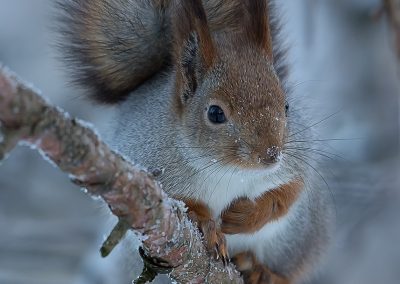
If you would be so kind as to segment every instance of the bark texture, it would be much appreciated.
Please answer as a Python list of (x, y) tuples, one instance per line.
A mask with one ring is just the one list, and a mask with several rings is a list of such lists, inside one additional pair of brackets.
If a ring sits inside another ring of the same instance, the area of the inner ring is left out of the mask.
[(36, 149), (63, 171), (69, 174), (74, 182), (87, 189), (89, 194), (103, 198), (110, 207), (111, 211), (124, 222), (128, 223), (130, 228), (143, 235), (143, 246), (148, 256), (155, 259), (162, 266), (174, 268), (169, 276), (180, 283), (242, 283), (242, 280), (232, 264), (226, 267), (220, 261), (216, 261), (207, 254), (199, 232), (186, 216), (183, 203), (169, 198), (149, 173), (135, 166), (112, 150), (100, 140), (94, 131), (83, 122), (70, 117), (60, 109), (52, 106), (33, 89), (21, 81), (7, 69), (0, 65), (0, 162), (20, 141)]

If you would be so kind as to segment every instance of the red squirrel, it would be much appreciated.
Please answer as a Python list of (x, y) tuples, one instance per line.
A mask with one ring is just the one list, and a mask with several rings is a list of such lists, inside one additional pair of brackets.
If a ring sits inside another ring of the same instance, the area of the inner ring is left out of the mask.
[(63, 50), (76, 81), (86, 88), (89, 96), (97, 101), (116, 105), (116, 114), (113, 121), (111, 144), (119, 151), (135, 162), (149, 168), (162, 168), (163, 172), (158, 178), (168, 195), (186, 202), (189, 215), (203, 233), (207, 248), (225, 261), (231, 260), (242, 274), (246, 283), (299, 283), (307, 277), (328, 240), (330, 207), (326, 193), (306, 162), (291, 143), (300, 137), (305, 140), (312, 137), (312, 129), (306, 127), (308, 120), (304, 113), (289, 110), (290, 92), (288, 80), (288, 69), (284, 61), (285, 50), (279, 42), (280, 22), (272, 1), (262, 0), (70, 0), (61, 2), (63, 9)]

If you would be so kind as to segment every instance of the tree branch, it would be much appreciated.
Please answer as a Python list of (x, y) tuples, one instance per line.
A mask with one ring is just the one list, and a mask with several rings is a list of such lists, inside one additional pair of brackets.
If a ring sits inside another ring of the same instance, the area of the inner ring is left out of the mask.
[(74, 182), (86, 188), (90, 194), (103, 198), (114, 214), (129, 225), (131, 229), (143, 235), (143, 246), (148, 256), (156, 259), (160, 265), (173, 268), (170, 276), (179, 283), (242, 283), (242, 280), (231, 263), (228, 267), (208, 256), (198, 231), (186, 216), (183, 203), (169, 198), (162, 190), (150, 174), (134, 166), (121, 156), (109, 149), (85, 123), (72, 118), (61, 110), (50, 105), (31, 88), (19, 80), (9, 71), (0, 66), (0, 160), (4, 159), (7, 154), (21, 141), (35, 148), (56, 165), (63, 171), (69, 174)]

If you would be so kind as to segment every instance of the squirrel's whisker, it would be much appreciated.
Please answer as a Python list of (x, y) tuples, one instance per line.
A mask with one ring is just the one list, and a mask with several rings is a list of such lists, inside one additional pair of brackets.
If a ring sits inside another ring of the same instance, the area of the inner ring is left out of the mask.
[(299, 131), (294, 133), (294, 134), (289, 135), (288, 138), (292, 137), (304, 132), (305, 131), (326, 121), (335, 116), (341, 112), (341, 110), (340, 110), (336, 112), (332, 114), (331, 114), (320, 120), (315, 123), (314, 123)]

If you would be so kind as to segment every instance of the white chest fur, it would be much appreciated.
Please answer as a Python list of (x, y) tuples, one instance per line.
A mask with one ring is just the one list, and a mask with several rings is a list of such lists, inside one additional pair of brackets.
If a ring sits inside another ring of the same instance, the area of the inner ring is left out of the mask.
[(193, 187), (196, 188), (196, 195), (195, 197), (201, 200), (210, 207), (216, 220), (223, 210), (234, 200), (239, 197), (247, 197), (251, 199), (254, 199), (266, 192), (278, 187), (279, 186), (290, 181), (290, 176), (284, 174), (284, 172), (279, 164), (272, 168), (261, 170), (255, 169), (237, 170), (239, 169), (231, 166), (225, 166), (216, 171), (214, 170), (206, 171), (194, 182)]
[[(198, 190), (198, 198), (204, 201), (212, 210), (215, 220), (219, 221), (219, 217), (221, 213), (235, 198), (245, 196), (249, 198), (254, 199), (267, 191), (271, 190), (290, 180), (290, 176), (282, 174), (284, 171), (278, 167), (267, 170), (258, 170), (236, 171), (232, 168), (222, 168), (218, 173), (210, 174), (208, 178), (198, 179), (196, 183), (196, 187), (202, 190)], [(250, 250), (254, 252), (260, 261), (264, 261), (264, 252), (270, 246), (276, 245), (274, 239), (283, 231), (291, 216), (284, 216), (278, 220), (267, 224), (260, 230), (252, 234), (244, 234), (226, 235), (230, 255), (234, 255), (239, 252)]]

